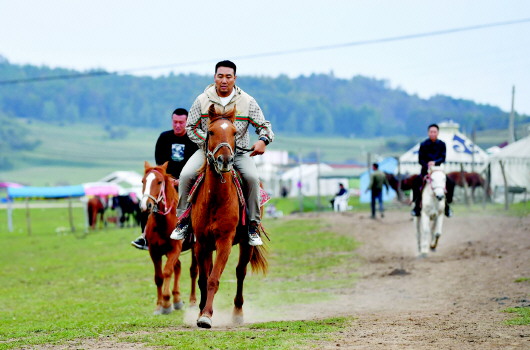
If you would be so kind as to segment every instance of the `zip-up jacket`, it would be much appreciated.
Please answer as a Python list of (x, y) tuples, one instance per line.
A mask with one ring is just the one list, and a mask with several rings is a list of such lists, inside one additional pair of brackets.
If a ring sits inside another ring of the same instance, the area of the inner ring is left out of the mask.
[(206, 138), (208, 126), (208, 110), (211, 104), (215, 104), (217, 110), (223, 113), (231, 110), (235, 105), (237, 109), (235, 125), (236, 129), (236, 146), (247, 149), (250, 145), (250, 138), (248, 130), (249, 125), (253, 125), (259, 137), (263, 137), (267, 138), (269, 142), (273, 142), (274, 136), (270, 122), (265, 119), (261, 109), (255, 99), (236, 86), (234, 86), (235, 94), (227, 105), (224, 108), (216, 91), (215, 84), (211, 84), (205, 88), (203, 93), (198, 96), (190, 109), (187, 121), (186, 128), (188, 137), (194, 142), (202, 147)]
[(427, 174), (428, 168), (428, 164), (430, 161), (434, 161), (436, 166), (445, 163), (446, 157), (446, 146), (444, 142), (439, 139), (433, 142), (428, 138), (420, 144), (420, 147), (418, 155), (418, 160), (421, 166), (422, 166), (421, 173), (423, 175)]

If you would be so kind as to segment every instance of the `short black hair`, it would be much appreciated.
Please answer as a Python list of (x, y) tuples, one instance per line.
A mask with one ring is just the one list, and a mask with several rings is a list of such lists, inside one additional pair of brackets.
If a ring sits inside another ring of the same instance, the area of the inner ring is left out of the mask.
[(236, 73), (236, 65), (231, 61), (227, 60), (223, 60), (223, 61), (218, 62), (215, 67), (215, 71), (214, 73), (216, 74), (219, 67), (223, 67), (232, 68), (234, 71), (234, 76)]
[(427, 129), (428, 131), (431, 127), (435, 127), (438, 131), (439, 130), (439, 126), (438, 125), (434, 123), (435, 124), (430, 124)]
[(172, 115), (184, 115), (188, 116), (188, 111), (186, 109), (182, 108), (178, 108), (173, 111)]
[(376, 169), (378, 169), (379, 165), (378, 167), (378, 163), (373, 163), (372, 166)]

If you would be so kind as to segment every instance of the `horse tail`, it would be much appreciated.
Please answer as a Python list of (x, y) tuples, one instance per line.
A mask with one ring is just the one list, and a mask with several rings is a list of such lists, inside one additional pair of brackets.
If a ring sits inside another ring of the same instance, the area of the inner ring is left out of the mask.
[(263, 246), (254, 246), (251, 253), (250, 261), (252, 272), (261, 272), (265, 275), (267, 273), (268, 267), (268, 262), (266, 258), (267, 249)]

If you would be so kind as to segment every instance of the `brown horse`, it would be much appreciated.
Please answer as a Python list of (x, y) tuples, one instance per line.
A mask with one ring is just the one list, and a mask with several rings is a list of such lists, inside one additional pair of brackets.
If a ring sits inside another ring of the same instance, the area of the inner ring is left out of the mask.
[(104, 214), (107, 207), (105, 198), (98, 196), (94, 196), (89, 199), (87, 205), (89, 226), (93, 231), (96, 227), (98, 219), (98, 214), (100, 219), (100, 226), (107, 224), (104, 219)]
[[(209, 107), (209, 125), (205, 151), (207, 162), (204, 167), (205, 175), (194, 201), (191, 216), (191, 225), (196, 238), (195, 251), (199, 266), (200, 310), (197, 326), (204, 328), (211, 328), (212, 324), (213, 306), (214, 297), (219, 287), (219, 281), (228, 259), (233, 245), (239, 244), (239, 260), (236, 268), (237, 290), (234, 300), (234, 306), (233, 317), (235, 322), (242, 322), (243, 316), (243, 284), (246, 274), (247, 266), (250, 261), (253, 271), (261, 271), (265, 273), (268, 268), (263, 246), (253, 247), (248, 244), (247, 226), (238, 230), (240, 219), (240, 209), (236, 187), (233, 181), (233, 171), (236, 127), (234, 126), (235, 118), (235, 109), (223, 115), (217, 115), (214, 105)], [(217, 251), (216, 258), (213, 263), (213, 250)]]
[[(171, 239), (170, 235), (177, 223), (176, 207), (178, 202), (178, 194), (169, 176), (166, 172), (167, 162), (163, 165), (154, 167), (145, 162), (145, 172), (142, 180), (143, 184), (141, 206), (143, 210), (149, 212), (145, 230), (145, 236), (148, 243), (149, 251), (155, 270), (154, 280), (157, 287), (157, 305), (154, 314), (169, 314), (173, 309), (180, 310), (183, 306), (180, 294), (179, 280), (181, 272), (181, 264), (179, 258), (181, 251), (190, 249), (194, 243), (190, 241), (183, 242)], [(191, 282), (190, 305), (196, 305), (196, 292), (197, 264), (193, 253), (190, 270)], [(170, 293), (170, 281), (174, 273), (174, 280), (173, 289)], [(162, 270), (162, 258), (165, 254), (167, 258), (165, 265)], [(170, 301), (172, 292), (173, 298), (173, 308)]]
[(403, 195), (403, 191), (412, 190), (415, 180), (418, 175), (417, 174), (410, 176), (405, 175), (401, 174), (396, 175), (385, 172), (385, 175), (390, 185), (390, 187), (396, 191), (399, 202), (404, 202), (405, 200)]
[(471, 195), (474, 202), (475, 198), (474, 193), (477, 187), (485, 189), (485, 192), (488, 199), (491, 195), (491, 188), (486, 188), (486, 182), (484, 178), (479, 174), (475, 172), (464, 172), (464, 176), (462, 176), (462, 172), (451, 172), (447, 174), (447, 177), (453, 180), (457, 186), (464, 187), (464, 177), (468, 187), (472, 188)]

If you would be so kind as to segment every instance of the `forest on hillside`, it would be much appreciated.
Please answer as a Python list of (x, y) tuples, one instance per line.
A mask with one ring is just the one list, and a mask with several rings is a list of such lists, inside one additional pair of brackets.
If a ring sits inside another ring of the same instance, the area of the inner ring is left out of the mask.
[[(425, 127), (428, 123), (451, 119), (457, 122), (466, 131), (507, 128), (508, 113), (496, 107), (441, 95), (423, 99), (399, 89), (390, 88), (388, 81), (359, 76), (348, 79), (337, 78), (330, 74), (314, 74), (295, 78), (284, 76), (273, 77), (239, 76), (237, 82), (242, 89), (254, 96), (271, 122), (276, 133), (295, 135), (342, 137), (370, 137), (403, 135), (420, 136), (425, 134)], [(143, 127), (166, 128), (171, 111), (178, 107), (189, 108), (195, 98), (213, 80), (213, 76), (190, 74), (171, 75), (156, 78), (113, 74), (100, 71), (82, 72), (63, 69), (12, 64), (0, 56), (0, 114), (9, 117), (33, 119), (63, 125), (82, 121), (99, 124), (108, 129), (110, 134), (119, 137), (120, 127)], [(81, 73), (95, 73), (90, 77), (6, 84), (1, 82), (32, 78), (67, 75), (75, 75)], [(516, 123), (530, 122), (530, 116), (517, 115)]]

